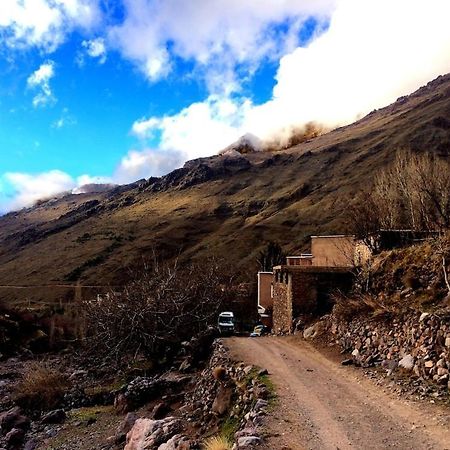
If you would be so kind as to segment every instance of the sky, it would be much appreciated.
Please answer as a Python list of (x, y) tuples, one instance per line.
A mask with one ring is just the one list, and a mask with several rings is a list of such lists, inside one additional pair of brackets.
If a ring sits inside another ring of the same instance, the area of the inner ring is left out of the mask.
[(450, 1), (444, 0), (0, 0), (0, 213), (27, 207), (37, 201), (67, 191), (79, 192), (82, 185), (96, 182), (122, 184), (167, 173), (190, 159), (213, 155), (245, 134), (253, 134), (264, 142), (284, 142), (292, 131), (314, 121), (330, 129), (348, 123), (411, 92), (441, 74), (450, 72)]

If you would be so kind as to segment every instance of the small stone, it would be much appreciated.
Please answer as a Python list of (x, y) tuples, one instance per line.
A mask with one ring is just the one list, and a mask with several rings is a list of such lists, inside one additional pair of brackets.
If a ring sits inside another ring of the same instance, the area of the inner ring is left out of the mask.
[(407, 354), (399, 361), (398, 365), (406, 370), (410, 371), (413, 370), (414, 366), (414, 358), (412, 355), (408, 354)]
[(238, 448), (241, 449), (252, 449), (256, 446), (260, 444), (262, 442), (260, 437), (254, 436), (243, 436), (238, 439)]

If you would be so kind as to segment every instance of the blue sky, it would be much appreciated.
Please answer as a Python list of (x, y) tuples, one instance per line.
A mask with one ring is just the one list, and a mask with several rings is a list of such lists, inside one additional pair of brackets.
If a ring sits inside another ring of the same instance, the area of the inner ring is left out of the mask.
[[(0, 4), (0, 212), (28, 206), (38, 199), (74, 189), (88, 182), (127, 183), (143, 177), (164, 174), (192, 158), (214, 154), (244, 134), (251, 132), (265, 142), (282, 142), (309, 121), (318, 121), (331, 128), (350, 121), (409, 92), (431, 78), (449, 70), (450, 38), (444, 12), (450, 8), (445, 0), (431, 0), (425, 13), (419, 0), (398, 0), (394, 5), (386, 0), (289, 0), (281, 1), (185, 0), (2, 0)], [(405, 59), (396, 62), (399, 51)], [(423, 34), (415, 33), (419, 24)]]

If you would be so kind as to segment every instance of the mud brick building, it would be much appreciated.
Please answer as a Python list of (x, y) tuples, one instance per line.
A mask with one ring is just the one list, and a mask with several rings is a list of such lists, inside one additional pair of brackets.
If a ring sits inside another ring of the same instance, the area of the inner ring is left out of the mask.
[(332, 307), (331, 294), (336, 291), (347, 292), (352, 288), (353, 275), (348, 267), (326, 267), (291, 265), (274, 266), (273, 289), (273, 330), (277, 333), (290, 333), (293, 319), (303, 314), (319, 315), (328, 312)]

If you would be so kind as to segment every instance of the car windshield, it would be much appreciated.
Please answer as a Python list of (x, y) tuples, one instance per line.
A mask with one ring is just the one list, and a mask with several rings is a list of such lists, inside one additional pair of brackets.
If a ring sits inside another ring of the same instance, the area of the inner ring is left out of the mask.
[(233, 321), (232, 317), (221, 317), (219, 321), (221, 322), (219, 323), (232, 324), (233, 322)]

